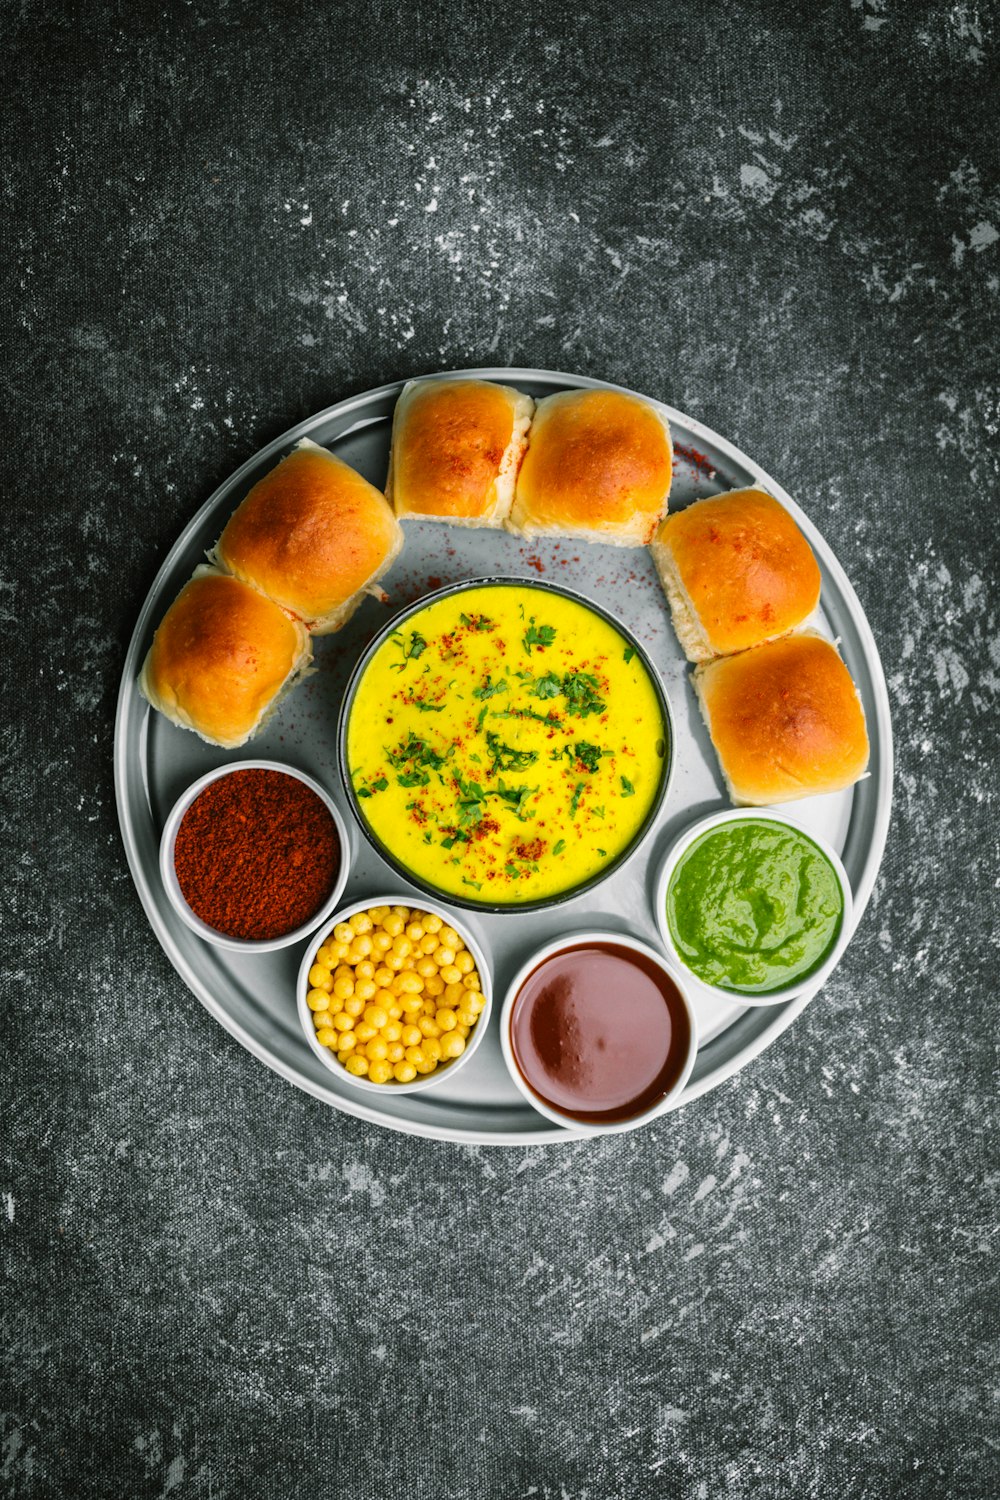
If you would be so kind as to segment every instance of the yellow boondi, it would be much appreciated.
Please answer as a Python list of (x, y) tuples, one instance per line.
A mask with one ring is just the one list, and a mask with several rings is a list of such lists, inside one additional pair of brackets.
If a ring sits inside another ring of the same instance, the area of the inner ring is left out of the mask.
[(409, 616), (376, 652), (359, 682), (347, 728), (347, 761), (359, 808), (375, 836), (401, 865), (438, 890), (474, 901), (514, 905), (558, 896), (598, 875), (633, 841), (656, 799), (664, 771), (666, 727), (655, 688), (641, 659), (617, 629), (581, 603), (526, 584), (485, 586), (455, 593)]

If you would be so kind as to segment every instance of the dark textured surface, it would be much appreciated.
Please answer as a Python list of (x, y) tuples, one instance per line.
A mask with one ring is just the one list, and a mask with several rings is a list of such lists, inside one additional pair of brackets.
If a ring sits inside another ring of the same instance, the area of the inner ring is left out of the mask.
[[(13, 518), (3, 566), (6, 1123), (0, 1209), (6, 1317), (0, 1472), (5, 1495), (538, 1497), (542, 1500), (837, 1496), (994, 1496), (1000, 1487), (997, 1336), (996, 871), (998, 324), (1000, 289), (996, 13), (989, 7), (856, 0), (840, 5), (470, 7), (283, 3), (56, 8), (5, 4), (4, 94), (14, 113), (0, 267), (13, 328), (6, 374), (3, 499)], [(854, 946), (822, 999), (738, 1079), (646, 1133), (558, 1150), (466, 1150), (374, 1132), (299, 1095), (243, 1052), (192, 1000), (147, 931), (118, 840), (111, 782), (111, 729), (120, 664), (138, 608), (169, 542), (218, 481), (262, 443), (320, 406), (396, 375), (496, 361), (581, 370), (657, 394), (734, 438), (797, 496), (835, 546), (867, 609), (887, 667), (898, 739), (897, 809), (882, 877)]]

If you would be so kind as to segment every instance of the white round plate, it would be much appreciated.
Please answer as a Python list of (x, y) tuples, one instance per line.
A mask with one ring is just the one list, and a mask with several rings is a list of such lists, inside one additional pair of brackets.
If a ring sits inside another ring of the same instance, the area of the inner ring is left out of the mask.
[[(215, 749), (152, 712), (137, 691), (136, 679), (156, 625), (244, 495), (300, 438), (307, 437), (335, 452), (380, 487), (384, 484), (392, 413), (403, 382), (397, 381), (337, 404), (298, 425), (255, 455), (216, 491), (185, 528), (156, 577), (129, 644), (119, 697), (115, 737), (115, 783), (120, 822), (130, 868), (153, 931), (182, 979), (222, 1026), (284, 1078), (346, 1113), (404, 1132), (467, 1143), (524, 1145), (574, 1140), (579, 1134), (548, 1122), (521, 1097), (504, 1069), (495, 1016), (477, 1054), (453, 1080), (425, 1093), (372, 1100), (338, 1080), (310, 1051), (298, 1022), (295, 987), (302, 945), (254, 956), (226, 952), (199, 939), (175, 913), (160, 882), (157, 857), (161, 829), (174, 802), (190, 781), (242, 753)], [(553, 540), (522, 543), (503, 533), (406, 521), (406, 548), (383, 583), (390, 595), (389, 610), (368, 599), (342, 632), (315, 642), (318, 672), (296, 691), (242, 759), (268, 757), (295, 765), (330, 787), (346, 819), (351, 817), (337, 773), (337, 719), (344, 687), (360, 651), (394, 611), (444, 583), (499, 572), (564, 583), (613, 611), (638, 637), (660, 671), (675, 716), (675, 773), (656, 828), (632, 860), (595, 890), (552, 910), (525, 914), (460, 914), (492, 959), (496, 992), (501, 993), (528, 953), (555, 937), (584, 928), (612, 928), (658, 944), (651, 888), (667, 847), (685, 824), (728, 806), (711, 747), (696, 707), (662, 593), (647, 550)], [(734, 488), (760, 484), (788, 508), (814, 549), (822, 571), (822, 629), (839, 644), (864, 702), (872, 748), (869, 776), (850, 791), (790, 804), (795, 821), (826, 838), (840, 854), (853, 888), (855, 925), (864, 913), (883, 853), (891, 805), (892, 748), (889, 706), (881, 664), (869, 625), (849, 581), (814, 524), (775, 481), (729, 442), (667, 406), (675, 447), (675, 476), (670, 508)], [(711, 996), (697, 1000), (700, 1050), (681, 1104), (720, 1084), (774, 1041), (817, 992), (812, 988), (788, 1003), (752, 1009)], [(540, 370), (490, 368), (449, 373), (445, 378), (472, 376), (513, 384), (537, 398), (574, 387), (607, 387), (604, 381)], [(344, 900), (398, 889), (403, 900), (418, 906), (421, 899), (361, 839)]]

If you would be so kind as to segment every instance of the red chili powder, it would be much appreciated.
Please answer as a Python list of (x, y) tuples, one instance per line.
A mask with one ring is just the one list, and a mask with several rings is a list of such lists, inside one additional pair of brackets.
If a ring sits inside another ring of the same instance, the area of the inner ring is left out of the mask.
[(208, 785), (193, 802), (181, 821), (175, 844), (175, 870), (184, 897), (197, 916), (223, 935), (250, 941), (264, 941), (281, 937), (307, 922), (323, 905), (335, 882), (340, 865), (340, 847), (334, 820), (320, 798), (297, 778), (271, 770), (251, 769), (234, 772)]
[(710, 478), (714, 478), (716, 470), (707, 456), (693, 447), (674, 443), (674, 454), (679, 455), (686, 461), (689, 466), (697, 472), (703, 473)]

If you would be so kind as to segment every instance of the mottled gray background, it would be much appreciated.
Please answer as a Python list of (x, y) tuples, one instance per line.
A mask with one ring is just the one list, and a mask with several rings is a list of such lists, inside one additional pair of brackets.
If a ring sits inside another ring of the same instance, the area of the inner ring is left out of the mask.
[[(433, 1500), (995, 1496), (1000, 1486), (996, 981), (998, 310), (1000, 294), (997, 9), (972, 3), (601, 3), (485, 6), (193, 1), (60, 7), (3, 3), (7, 136), (1, 269), (12, 332), (4, 375), (4, 619), (3, 838), (7, 1089), (0, 1227), (6, 1285), (0, 1477), (9, 1496), (406, 1497)], [(734, 438), (794, 493), (835, 546), (869, 613), (887, 668), (898, 740), (896, 810), (882, 876), (854, 946), (824, 995), (771, 1050), (728, 1086), (637, 1136), (548, 1150), (467, 1150), (373, 1131), (300, 1095), (247, 1055), (193, 1001), (149, 934), (119, 844), (112, 790), (111, 729), (120, 665), (137, 612), (166, 548), (213, 487), (260, 445), (319, 407), (388, 378), (493, 361), (605, 376), (662, 397)]]

